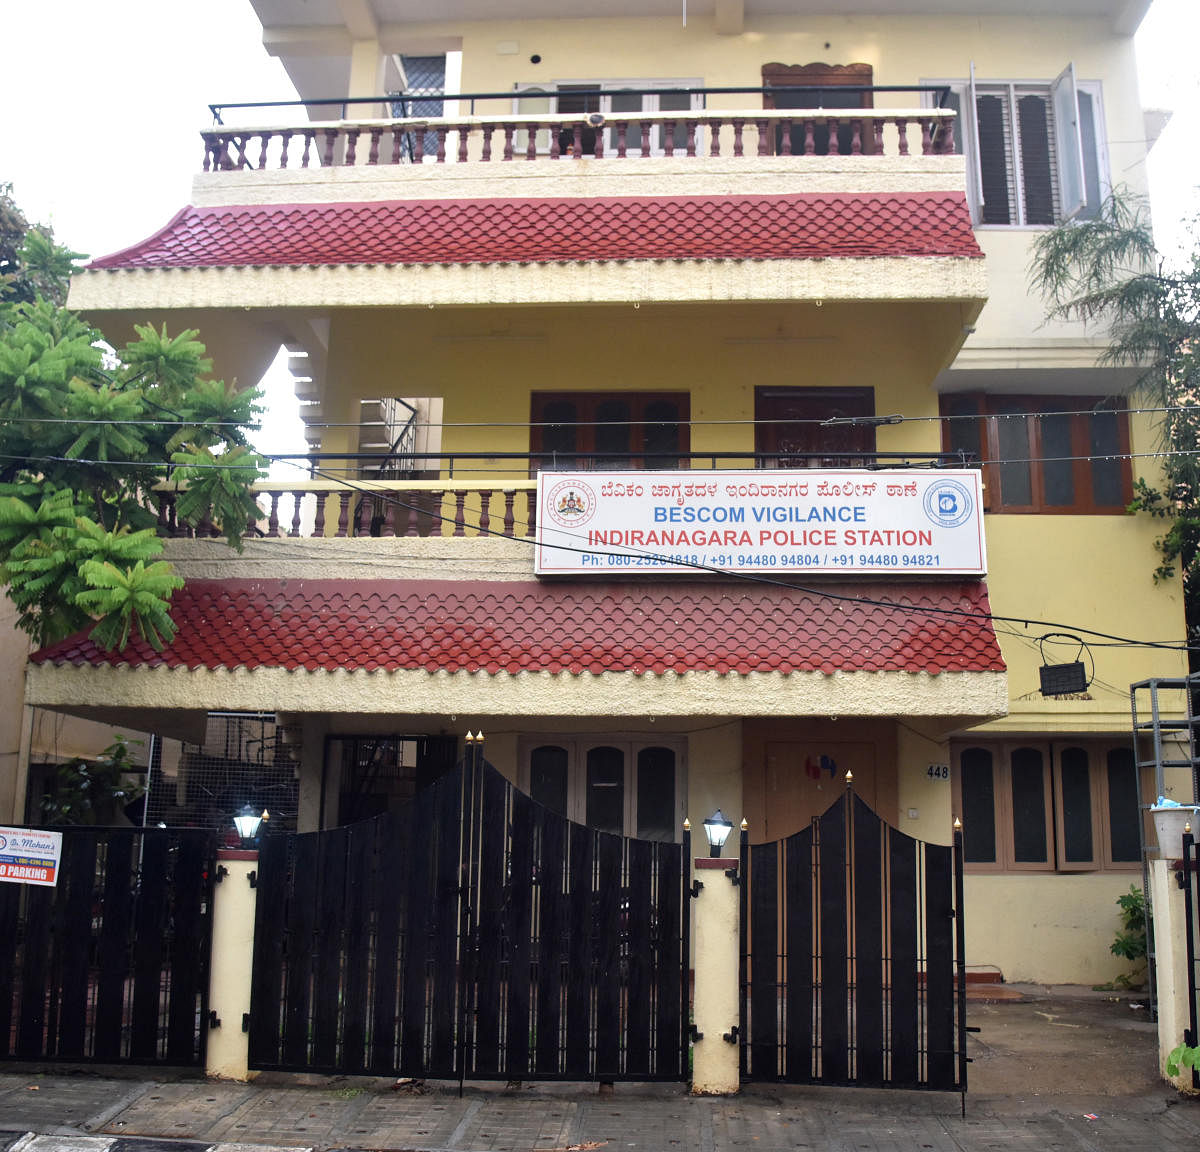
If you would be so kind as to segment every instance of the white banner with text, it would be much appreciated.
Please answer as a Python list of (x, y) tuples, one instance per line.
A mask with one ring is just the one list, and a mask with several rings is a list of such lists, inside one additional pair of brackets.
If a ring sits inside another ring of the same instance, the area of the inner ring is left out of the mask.
[(55, 886), (62, 852), (62, 833), (53, 831), (0, 826), (0, 882), (21, 883), (42, 886)]
[(922, 469), (897, 471), (719, 471), (541, 472), (538, 477), (535, 572), (540, 575), (591, 575), (645, 572), (891, 573), (981, 575), (987, 573), (979, 471)]

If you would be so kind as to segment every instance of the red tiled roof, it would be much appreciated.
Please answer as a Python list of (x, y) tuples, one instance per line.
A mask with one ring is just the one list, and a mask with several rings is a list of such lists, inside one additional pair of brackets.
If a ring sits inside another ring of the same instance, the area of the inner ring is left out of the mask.
[(981, 257), (963, 193), (917, 193), (394, 201), (183, 208), (164, 228), (140, 244), (91, 262), (94, 269), (384, 264), (388, 265), (648, 260), (767, 259), (922, 256)]
[(104, 653), (83, 633), (32, 654), (32, 663), (147, 667), (411, 670), (513, 674), (526, 671), (653, 674), (710, 671), (719, 673), (873, 671), (1004, 671), (982, 581), (828, 585), (823, 589), (845, 600), (768, 585), (681, 583), (581, 583), (343, 580), (194, 580), (173, 596), (172, 613), (179, 633), (162, 654), (135, 639), (123, 653)]

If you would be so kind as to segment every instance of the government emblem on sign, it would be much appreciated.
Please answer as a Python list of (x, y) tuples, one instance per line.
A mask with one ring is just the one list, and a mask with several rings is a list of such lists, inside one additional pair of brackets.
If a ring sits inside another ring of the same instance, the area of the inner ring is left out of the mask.
[(967, 521), (971, 515), (973, 506), (973, 499), (968, 489), (957, 481), (949, 479), (940, 479), (928, 487), (923, 500), (924, 510), (928, 520), (936, 525), (944, 527), (956, 527)]
[(551, 489), (547, 503), (550, 516), (559, 525), (570, 528), (577, 527), (586, 523), (593, 517), (596, 507), (596, 495), (591, 487), (575, 478), (561, 483)]

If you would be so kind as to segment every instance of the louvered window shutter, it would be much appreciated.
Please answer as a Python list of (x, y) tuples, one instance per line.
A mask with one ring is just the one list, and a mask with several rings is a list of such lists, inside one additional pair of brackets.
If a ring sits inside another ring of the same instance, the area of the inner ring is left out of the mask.
[(1043, 87), (1036, 90), (1017, 87), (1015, 93), (1019, 130), (1018, 134), (1023, 191), (1024, 223), (1028, 225), (1052, 225), (1056, 218), (1055, 206), (1058, 201), (1057, 161), (1052, 120), (1052, 107), (1048, 92)]
[(1007, 102), (1003, 95), (977, 90), (976, 102), (977, 132), (982, 200), (981, 223), (1005, 225), (1016, 223), (1015, 182), (1012, 161), (1011, 126)]

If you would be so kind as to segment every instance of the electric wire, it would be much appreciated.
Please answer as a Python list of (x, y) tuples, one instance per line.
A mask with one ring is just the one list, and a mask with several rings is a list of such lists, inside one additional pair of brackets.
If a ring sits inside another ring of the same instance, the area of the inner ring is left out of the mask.
[[(1136, 639), (1056, 621), (1047, 621), (1033, 617), (1009, 616), (930, 606), (901, 605), (869, 598), (845, 595), (748, 572), (687, 561), (670, 561), (662, 554), (631, 548), (621, 551), (542, 542), (541, 547), (602, 557), (633, 555), (746, 582), (783, 588), (828, 600), (853, 603), (913, 614), (949, 616), (995, 623), (1000, 622), (1052, 629), (1068, 629), (1094, 638), (1098, 646), (1137, 647), (1182, 652), (1200, 650), (1200, 646), (1165, 641)], [(432, 518), (441, 523), (455, 523), (450, 517), (404, 502), (383, 489), (370, 487), (345, 478), (325, 474), (325, 470), (267, 453), (255, 453), (261, 457), (304, 469), (313, 478), (320, 477), (340, 484), (361, 495), (367, 495), (385, 505)], [(0, 459), (96, 466), (121, 466), (170, 472), (174, 468), (245, 470), (249, 465), (195, 464), (182, 465), (51, 456), (34, 457), (0, 454)], [(518, 540), (536, 548), (539, 542), (528, 536), (509, 536), (493, 529), (474, 526), (479, 534)], [(528, 527), (528, 522), (514, 522), (514, 526)], [(1192, 450), (1186, 455), (1200, 455), (1200, 450)]]
[[(992, 458), (964, 461), (962, 468), (999, 467), (1032, 464), (1158, 460), (1178, 457), (1189, 458), (1200, 456), (1200, 448), (1188, 449), (1160, 449), (1144, 452), (1110, 453), (1058, 456), (1031, 456)], [(0, 460), (29, 461), (36, 463), (67, 463), (138, 468), (157, 468), (169, 472), (179, 467), (238, 470), (248, 466), (245, 462), (229, 465), (201, 464), (113, 459), (104, 460), (53, 455), (0, 454)], [(312, 457), (307, 455), (263, 452), (248, 445), (257, 456), (268, 461), (312, 470)], [(387, 453), (356, 453), (354, 461), (337, 468), (323, 465), (314, 472), (350, 474), (360, 472), (362, 459), (386, 459)], [(483, 452), (452, 452), (417, 454), (417, 458), (433, 460), (457, 460), (461, 457), (495, 459), (495, 455)], [(924, 463), (897, 463), (888, 467), (867, 467), (862, 470), (867, 473), (886, 472), (892, 467), (920, 468), (932, 466)], [(469, 474), (504, 475), (494, 466), (484, 468), (456, 467), (456, 471)], [(872, 454), (830, 452), (797, 453), (796, 455), (829, 458)], [(932, 451), (912, 451), (912, 458), (955, 455)], [(668, 470), (630, 468), (617, 471), (635, 471), (652, 476)], [(604, 455), (600, 453), (571, 452), (561, 454), (568, 458)], [(731, 453), (703, 452), (703, 458), (725, 458)], [(772, 457), (789, 455), (785, 453), (761, 452), (747, 454)], [(513, 478), (529, 479), (527, 472), (513, 470)], [(644, 457), (644, 453), (627, 453), (632, 461)], [(342, 483), (340, 476), (330, 474), (323, 478)], [(805, 469), (795, 469), (798, 475), (803, 477)], [(519, 453), (522, 458), (538, 454)], [(446, 483), (454, 483), (451, 476)]]
[[(867, 597), (853, 596), (793, 583), (739, 570), (721, 568), (696, 562), (684, 561), (680, 566), (746, 582), (777, 587), (831, 601), (871, 606), (904, 613), (959, 617), (978, 621), (999, 622), (1052, 629), (1066, 629), (1109, 642), (1111, 646), (1149, 648), (1181, 652), (1192, 651), (1191, 646), (1166, 641), (1140, 640), (1060, 622), (1046, 621), (1031, 617), (1018, 617), (931, 606), (901, 605)], [(441, 523), (455, 523), (450, 517), (405, 503), (387, 493), (346, 482), (353, 491), (379, 498), (381, 503), (431, 517)], [(594, 555), (602, 557), (632, 555), (667, 561), (661, 554), (639, 549), (619, 551), (543, 542), (540, 546), (573, 553)], [(539, 546), (539, 541), (528, 536), (510, 537), (493, 529), (475, 526), (480, 534), (521, 541), (532, 547)], [(529, 523), (514, 521), (514, 529), (518, 524), (527, 528)]]
[[(808, 417), (788, 417), (760, 419), (748, 418), (692, 419), (674, 421), (635, 419), (612, 421), (562, 420), (536, 421), (417, 421), (411, 426), (424, 429), (475, 429), (586, 428), (609, 425), (624, 427), (654, 427), (677, 423), (695, 427), (786, 425), (830, 426), (830, 418)], [(1191, 414), (1200, 416), (1200, 405), (1157, 405), (1133, 407), (1103, 407), (1039, 409), (1005, 412), (940, 413), (935, 415), (907, 415), (898, 413), (885, 417), (888, 421), (898, 423), (935, 423), (990, 419), (998, 420), (1035, 419), (1058, 416)], [(230, 427), (261, 429), (261, 424), (250, 425), (234, 421), (188, 420), (173, 412), (174, 420), (116, 420), (39, 416), (7, 416), (0, 418), (0, 424), (44, 424), (179, 425), (211, 428)], [(363, 421), (305, 421), (308, 427), (326, 429), (361, 428)], [(834, 418), (841, 425), (860, 424), (864, 426), (877, 424), (883, 416)], [(977, 393), (942, 393), (943, 397), (973, 396)], [(385, 421), (368, 421), (373, 425)]]

